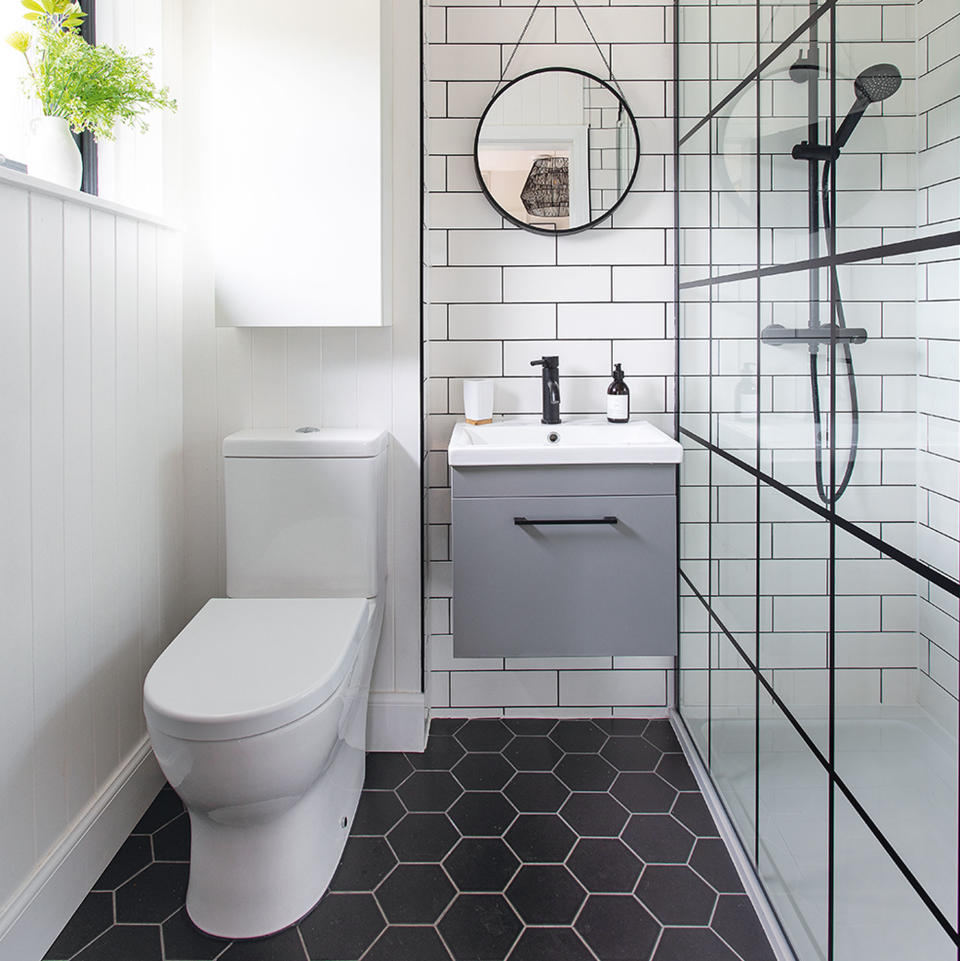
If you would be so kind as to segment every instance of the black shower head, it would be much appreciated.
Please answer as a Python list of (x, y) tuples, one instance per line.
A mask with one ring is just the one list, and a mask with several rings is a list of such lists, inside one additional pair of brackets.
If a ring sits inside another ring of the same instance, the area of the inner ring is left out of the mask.
[(836, 133), (833, 144), (834, 151), (838, 151), (846, 145), (854, 129), (869, 105), (886, 99), (898, 90), (902, 82), (901, 73), (895, 65), (883, 63), (871, 66), (862, 71), (854, 82), (855, 101)]
[(886, 99), (898, 90), (902, 82), (902, 77), (898, 68), (891, 64), (884, 63), (871, 66), (862, 71), (854, 82), (854, 90), (858, 101), (864, 100), (868, 103), (878, 102)]

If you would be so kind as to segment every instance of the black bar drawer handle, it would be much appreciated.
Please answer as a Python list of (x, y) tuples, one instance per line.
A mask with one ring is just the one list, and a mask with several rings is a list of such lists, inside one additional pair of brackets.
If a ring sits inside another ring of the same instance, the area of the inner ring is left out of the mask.
[(530, 519), (521, 516), (519, 517), (514, 517), (514, 524), (518, 526), (575, 525), (614, 525), (618, 524), (618, 518), (615, 516), (605, 516), (601, 518), (569, 519)]

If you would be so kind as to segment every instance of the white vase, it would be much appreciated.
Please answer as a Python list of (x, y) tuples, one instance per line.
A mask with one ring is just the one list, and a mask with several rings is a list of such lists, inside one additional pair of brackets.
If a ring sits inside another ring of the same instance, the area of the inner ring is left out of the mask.
[(27, 161), (29, 175), (70, 188), (79, 189), (81, 185), (83, 169), (81, 154), (71, 132), (67, 119), (43, 116), (35, 119), (32, 124), (32, 132)]

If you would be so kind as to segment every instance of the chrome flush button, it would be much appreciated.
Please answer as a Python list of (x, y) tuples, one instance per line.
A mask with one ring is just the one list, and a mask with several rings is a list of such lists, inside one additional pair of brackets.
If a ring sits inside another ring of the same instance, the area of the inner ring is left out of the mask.
[(297, 429), (296, 430), (297, 433), (307, 433), (318, 432), (322, 429), (314, 426), (304, 426)]

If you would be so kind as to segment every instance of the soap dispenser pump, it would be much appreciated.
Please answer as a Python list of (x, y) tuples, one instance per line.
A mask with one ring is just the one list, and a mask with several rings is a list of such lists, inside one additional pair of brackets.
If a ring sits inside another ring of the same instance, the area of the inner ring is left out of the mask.
[(629, 389), (625, 382), (621, 364), (617, 363), (614, 367), (613, 374), (613, 380), (607, 390), (607, 420), (612, 423), (625, 423), (629, 422), (630, 412)]

